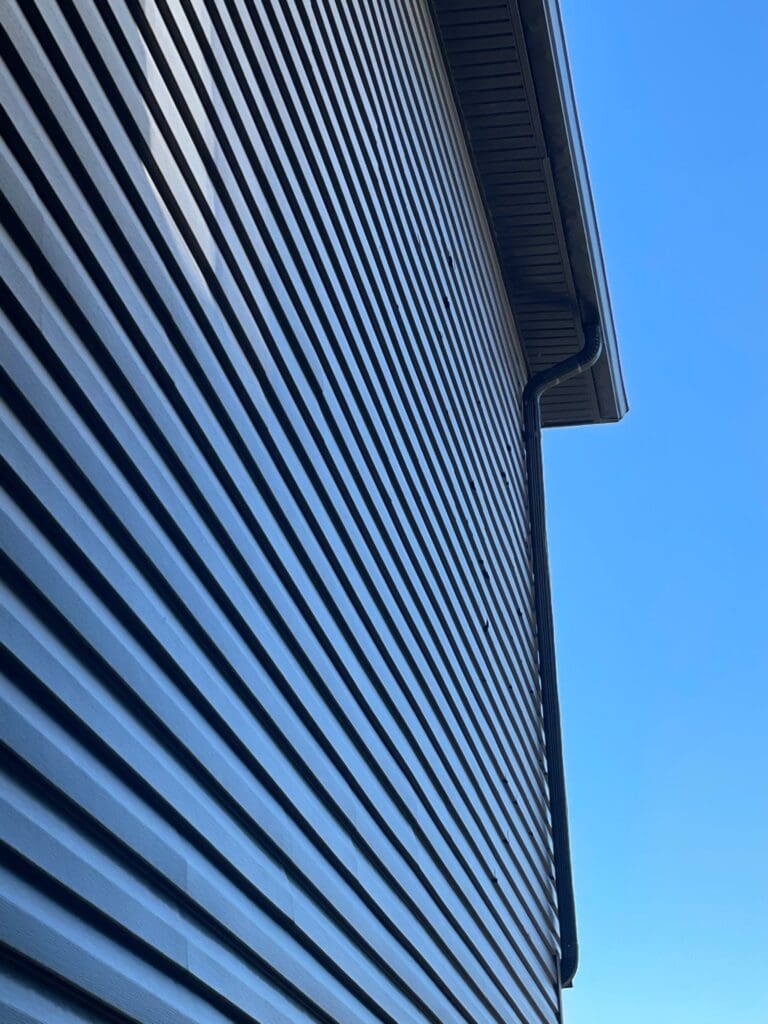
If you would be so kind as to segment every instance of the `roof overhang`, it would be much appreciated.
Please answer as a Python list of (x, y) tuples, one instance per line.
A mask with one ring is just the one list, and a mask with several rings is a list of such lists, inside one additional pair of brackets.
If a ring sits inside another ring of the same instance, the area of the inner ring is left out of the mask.
[(435, 21), (495, 242), (509, 297), (531, 373), (536, 373), (576, 352), (584, 343), (584, 325), (599, 321), (603, 332), (604, 352), (591, 370), (551, 389), (542, 399), (542, 425), (551, 426), (617, 421), (628, 409), (598, 228), (574, 95), (558, 0), (432, 0)]

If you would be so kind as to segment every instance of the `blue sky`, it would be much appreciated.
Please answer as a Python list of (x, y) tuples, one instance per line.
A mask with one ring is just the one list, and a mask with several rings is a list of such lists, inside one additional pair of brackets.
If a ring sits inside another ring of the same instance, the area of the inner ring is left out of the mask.
[(546, 432), (548, 510), (576, 892), (582, 955), (576, 987), (565, 995), (565, 1024), (768, 1024), (768, 431), (768, 204), (768, 3), (743, 1), (735, 4), (563, 0), (563, 11), (632, 411), (621, 425)]

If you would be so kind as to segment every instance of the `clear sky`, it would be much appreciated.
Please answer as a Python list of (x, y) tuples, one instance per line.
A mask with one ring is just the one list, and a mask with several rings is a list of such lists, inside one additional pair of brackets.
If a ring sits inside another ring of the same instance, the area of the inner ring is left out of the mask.
[(574, 990), (565, 993), (565, 1024), (768, 1024), (768, 337), (768, 2), (561, 0), (632, 411), (622, 424), (545, 433), (550, 541), (581, 960)]

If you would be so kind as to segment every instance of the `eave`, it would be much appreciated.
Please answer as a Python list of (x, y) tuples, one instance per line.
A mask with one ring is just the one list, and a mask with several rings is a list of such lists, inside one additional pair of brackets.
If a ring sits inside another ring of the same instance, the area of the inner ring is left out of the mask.
[(542, 400), (542, 422), (545, 427), (617, 421), (628, 409), (604, 263), (557, 0), (432, 0), (434, 17), (521, 340), (532, 375), (570, 356), (584, 345), (584, 326), (598, 321), (603, 330), (604, 352), (593, 369), (550, 390)]

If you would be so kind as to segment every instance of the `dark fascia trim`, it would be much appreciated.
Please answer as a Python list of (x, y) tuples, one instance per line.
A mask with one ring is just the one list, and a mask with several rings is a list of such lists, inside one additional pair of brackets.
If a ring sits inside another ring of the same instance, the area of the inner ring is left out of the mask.
[(527, 488), (542, 705), (552, 831), (553, 853), (560, 939), (560, 985), (570, 988), (578, 965), (578, 947), (571, 861), (554, 632), (546, 525), (541, 429), (541, 397), (546, 390), (594, 366), (604, 350), (600, 326), (585, 326), (585, 344), (581, 350), (563, 361), (532, 377), (524, 389), (523, 402)]
[(600, 322), (603, 333), (603, 355), (593, 367), (602, 419), (609, 422), (621, 419), (629, 409), (623, 377), (608, 285), (589, 175), (576, 105), (560, 9), (557, 0), (517, 0), (538, 110), (554, 181), (571, 269), (583, 323)]

